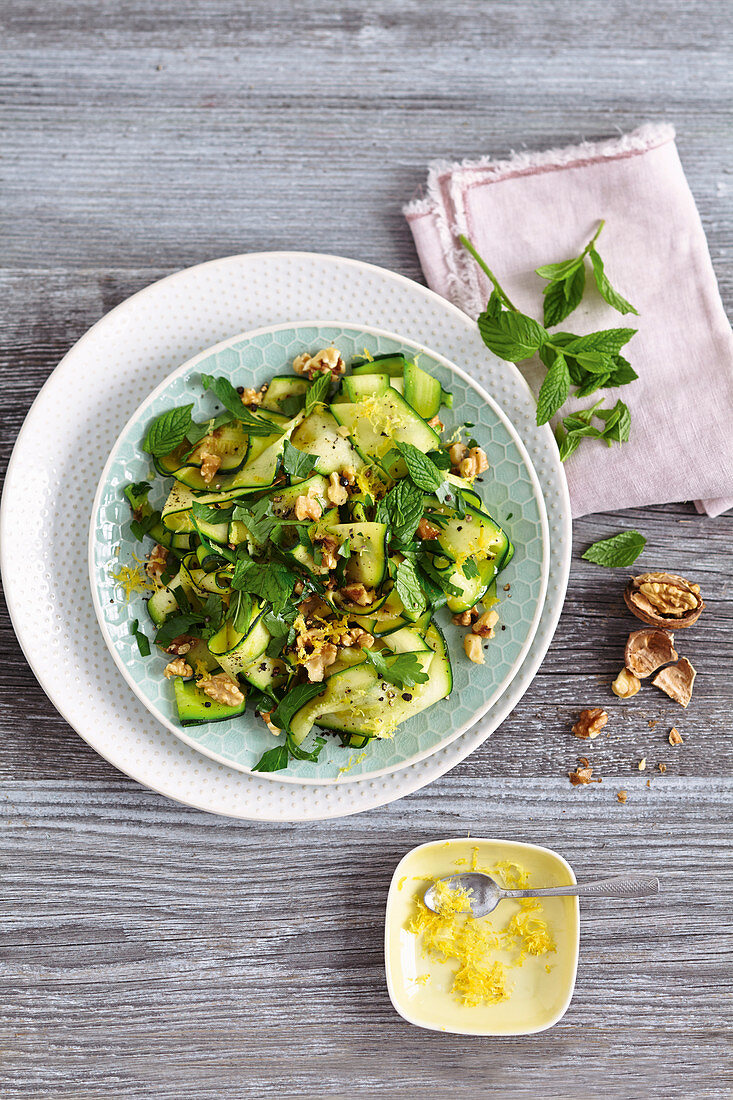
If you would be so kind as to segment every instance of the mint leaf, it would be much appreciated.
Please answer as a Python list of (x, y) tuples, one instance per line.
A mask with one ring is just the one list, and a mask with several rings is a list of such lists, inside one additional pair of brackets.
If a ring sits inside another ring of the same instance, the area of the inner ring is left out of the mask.
[(518, 362), (533, 356), (548, 338), (548, 334), (542, 326), (532, 318), (517, 312), (506, 311), (491, 317), (486, 311), (478, 317), (478, 327), (483, 340), (489, 349), (501, 358), (511, 362)]
[(576, 357), (582, 352), (598, 352), (607, 355), (615, 355), (636, 334), (637, 330), (629, 328), (611, 328), (576, 337), (571, 341), (564, 344), (564, 350), (569, 354)]
[(315, 468), (318, 462), (318, 457), (308, 453), (301, 451), (286, 440), (284, 444), (283, 457), (283, 466), (285, 470), (289, 475), (303, 480), (309, 477)]
[(570, 378), (566, 361), (563, 355), (558, 353), (548, 371), (542, 384), (538, 398), (536, 421), (538, 425), (546, 424), (550, 419), (561, 407), (568, 397), (570, 386)]
[(610, 375), (606, 374), (589, 374), (583, 382), (575, 391), (575, 396), (581, 398), (588, 396), (595, 392), (599, 389), (604, 388), (608, 385)]
[(386, 520), (380, 521), (388, 523), (393, 537), (397, 542), (406, 543), (411, 541), (422, 517), (424, 505), (423, 491), (410, 480), (404, 479), (395, 485), (380, 505), (380, 509), (386, 513)]
[(233, 595), (230, 605), (230, 615), (236, 632), (242, 634), (246, 634), (251, 622), (252, 616), (252, 600), (250, 594), (242, 590), (238, 590)]
[(247, 592), (271, 603), (275, 613), (279, 613), (291, 597), (297, 577), (288, 567), (278, 562), (257, 562), (240, 558), (237, 562), (237, 567), (231, 583), (232, 590)]
[(287, 745), (283, 744), (266, 751), (252, 768), (252, 772), (271, 772), (285, 769), (288, 765), (289, 759), (289, 755)]
[(254, 542), (261, 546), (265, 545), (270, 539), (274, 530), (281, 523), (280, 519), (272, 514), (273, 505), (271, 499), (263, 498), (248, 508), (242, 505), (235, 506), (232, 515), (233, 520), (243, 523)]
[(427, 682), (429, 678), (427, 674), (423, 672), (419, 661), (415, 653), (403, 653), (391, 658), (387, 658), (382, 654), (373, 650), (364, 650), (365, 658), (375, 669), (380, 679), (402, 689)]
[(635, 530), (629, 530), (593, 544), (581, 555), (583, 559), (605, 567), (627, 567), (633, 564), (643, 550), (646, 544), (646, 538)]
[(151, 651), (150, 643), (147, 637), (139, 628), (139, 622), (136, 618), (131, 624), (130, 629), (130, 633), (135, 637), (138, 647), (141, 656), (146, 657), (150, 655)]
[(191, 513), (194, 518), (204, 523), (217, 524), (227, 522), (231, 519), (231, 510), (229, 509), (206, 505), (194, 500), (191, 505)]
[(282, 434), (279, 428), (271, 422), (253, 415), (250, 410), (243, 405), (240, 396), (229, 380), (223, 377), (215, 377), (209, 374), (201, 373), (200, 378), (203, 389), (214, 392), (219, 401), (231, 414), (236, 419), (241, 421), (249, 435), (262, 437), (273, 435)]
[(638, 310), (612, 287), (604, 271), (604, 264), (596, 249), (591, 249), (589, 253), (593, 269), (594, 278), (599, 292), (606, 302), (621, 314), (632, 313), (638, 316)]
[(549, 283), (544, 292), (544, 324), (547, 329), (563, 321), (579, 304), (582, 298), (585, 284), (585, 269), (583, 264), (580, 260), (577, 266), (564, 278)]
[(193, 404), (170, 409), (156, 417), (150, 425), (145, 436), (142, 446), (144, 451), (156, 457), (161, 457), (176, 449), (186, 438), (187, 433), (192, 423), (191, 412)]
[(544, 265), (534, 270), (542, 278), (552, 282), (563, 281), (574, 273), (578, 268), (583, 266), (583, 262), (582, 257), (577, 257), (562, 262)]
[(305, 412), (306, 416), (319, 404), (325, 403), (333, 379), (330, 372), (325, 372), (317, 375), (311, 384), (306, 394), (305, 401)]
[(170, 617), (161, 625), (156, 634), (155, 639), (156, 645), (165, 648), (176, 638), (187, 632), (190, 627), (196, 624), (200, 624), (202, 620), (202, 615), (194, 613), (181, 613)]
[(298, 685), (286, 694), (275, 709), (271, 717), (273, 724), (286, 732), (290, 732), (290, 722), (298, 710), (307, 703), (326, 690), (326, 685), (322, 683), (304, 683)]
[(426, 455), (412, 444), (396, 441), (395, 445), (405, 460), (409, 477), (417, 487), (428, 493), (435, 493), (436, 489), (442, 484), (444, 479), (442, 473)]
[(608, 386), (615, 387), (625, 385), (637, 379), (638, 375), (633, 369), (628, 361), (622, 355), (617, 355), (613, 357), (615, 367), (608, 379)]
[(601, 434), (602, 438), (606, 440), (610, 446), (613, 441), (621, 443), (628, 441), (630, 434), (631, 419), (629, 410), (625, 403), (619, 399), (611, 410), (599, 410), (594, 414), (605, 422), (605, 426)]
[(403, 560), (398, 566), (395, 578), (395, 588), (398, 596), (408, 614), (416, 616), (425, 610), (426, 603), (414, 565), (408, 560)]

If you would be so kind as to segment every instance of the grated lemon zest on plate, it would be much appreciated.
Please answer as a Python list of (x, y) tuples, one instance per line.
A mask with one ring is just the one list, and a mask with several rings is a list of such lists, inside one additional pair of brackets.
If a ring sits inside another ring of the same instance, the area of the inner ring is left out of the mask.
[[(120, 565), (116, 572), (111, 570), (110, 575), (123, 590), (126, 603), (135, 594), (154, 590), (155, 585), (147, 579), (141, 569), (137, 566)], [(134, 559), (139, 562), (138, 558)]]

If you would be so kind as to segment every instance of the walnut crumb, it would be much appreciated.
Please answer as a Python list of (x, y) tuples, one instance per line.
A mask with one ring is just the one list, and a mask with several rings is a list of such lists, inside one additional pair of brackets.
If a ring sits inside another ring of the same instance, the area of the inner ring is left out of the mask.
[(477, 620), (471, 628), (473, 633), (483, 638), (492, 638), (494, 635), (494, 626), (498, 623), (499, 617), (498, 613), (494, 608), (479, 616)]
[(235, 706), (241, 704), (244, 700), (244, 695), (235, 681), (224, 672), (211, 677), (203, 684), (202, 691), (214, 701), (222, 703), (227, 706)]
[(484, 664), (485, 662), (481, 639), (477, 634), (469, 633), (464, 636), (464, 650), (466, 655), (471, 662), (478, 664)]
[(572, 728), (572, 732), (578, 737), (582, 739), (595, 739), (608, 722), (608, 714), (601, 708), (597, 707), (582, 710), (580, 714), (578, 720)]
[(164, 675), (166, 679), (177, 678), (175, 677), (189, 678), (193, 676), (193, 671), (183, 657), (178, 657), (167, 665), (164, 670)]
[(203, 480), (207, 485), (210, 484), (221, 465), (223, 459), (219, 455), (204, 449), (201, 453), (201, 475)]
[(309, 520), (316, 521), (322, 517), (322, 509), (318, 501), (309, 496), (303, 495), (298, 496), (295, 502), (294, 509), (294, 513), (296, 520), (301, 521)]
[(345, 363), (336, 347), (331, 346), (321, 350), (312, 356), (308, 353), (304, 353), (296, 357), (293, 362), (293, 369), (296, 373), (306, 375), (310, 380), (318, 373), (330, 373), (336, 378), (345, 372)]
[(165, 652), (173, 656), (185, 656), (192, 648), (195, 643), (195, 639), (191, 636), (186, 634), (182, 634), (173, 640), (168, 647), (166, 647)]
[(658, 766), (659, 771), (663, 774), (666, 773), (667, 769), (667, 765), (664, 763), (659, 763)]
[(616, 797), (619, 803), (626, 803), (628, 795), (626, 790), (619, 790)]
[(670, 745), (678, 745), (684, 743), (684, 740), (678, 730), (674, 726), (669, 733), (668, 740)]
[(422, 540), (436, 540), (440, 534), (440, 529), (432, 524), (423, 517), (422, 517), (419, 522), (417, 529), (417, 535)]
[(651, 730), (652, 729), (658, 724), (658, 720), (649, 720), (648, 722), (648, 726)]
[(602, 782), (600, 777), (593, 778), (593, 769), (585, 756), (579, 759), (579, 767), (573, 772), (568, 772), (568, 775), (572, 786), (582, 785), (586, 785), (592, 782)]
[(368, 589), (360, 581), (346, 586), (340, 590), (342, 598), (359, 606), (368, 606), (374, 601), (375, 593), (373, 589)]
[(642, 771), (646, 770), (647, 762), (647, 758), (643, 758), (639, 761), (638, 766), (638, 770)]
[(332, 472), (329, 479), (329, 484), (327, 490), (327, 495), (329, 502), (338, 507), (345, 504), (348, 499), (348, 491), (342, 484), (338, 473)]
[(470, 480), (474, 479), (489, 468), (489, 464), (486, 454), (481, 448), (475, 447), (470, 449), (468, 455), (459, 462), (458, 467), (459, 475), (463, 478)]
[(160, 583), (160, 579), (165, 569), (169, 551), (166, 547), (156, 543), (148, 556), (147, 562), (145, 566), (145, 572), (156, 584)]
[(270, 711), (264, 712), (259, 712), (268, 729), (274, 736), (279, 736), (283, 731), (274, 724), (271, 719), (273, 711), (272, 708)]

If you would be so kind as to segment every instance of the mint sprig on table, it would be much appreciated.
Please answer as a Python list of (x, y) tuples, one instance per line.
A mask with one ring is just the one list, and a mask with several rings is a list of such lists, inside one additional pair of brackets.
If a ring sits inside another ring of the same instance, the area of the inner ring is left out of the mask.
[(635, 530), (629, 530), (592, 544), (582, 555), (583, 559), (605, 567), (627, 567), (634, 563), (642, 552), (646, 544), (646, 538)]
[[(628, 384), (639, 377), (620, 352), (638, 330), (630, 328), (613, 328), (582, 335), (565, 332), (549, 333), (548, 328), (562, 320), (580, 303), (585, 285), (585, 257), (590, 257), (598, 290), (607, 302), (620, 312), (637, 312), (612, 286), (603, 272), (603, 263), (594, 245), (603, 226), (602, 221), (599, 229), (579, 257), (536, 269), (539, 275), (548, 280), (545, 295), (544, 325), (519, 311), (499, 283), (496, 277), (468, 239), (462, 234), (459, 239), (490, 280), (493, 289), (485, 310), (478, 318), (478, 328), (484, 342), (494, 354), (510, 362), (522, 362), (537, 354), (548, 370), (538, 396), (536, 420), (538, 425), (546, 424), (564, 406), (574, 386), (574, 396), (582, 398), (600, 389)], [(563, 461), (572, 454), (584, 438), (603, 438), (610, 445), (627, 441), (630, 433), (630, 412), (623, 401), (619, 401), (610, 409), (600, 409), (600, 402), (588, 409), (574, 413), (557, 429), (556, 436)], [(594, 417), (603, 422), (603, 428), (595, 427), (591, 422)]]

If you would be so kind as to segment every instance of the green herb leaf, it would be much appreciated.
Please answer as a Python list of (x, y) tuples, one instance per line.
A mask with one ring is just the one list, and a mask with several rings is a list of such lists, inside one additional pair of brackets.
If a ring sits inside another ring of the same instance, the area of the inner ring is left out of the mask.
[(152, 487), (149, 482), (141, 482), (129, 484), (124, 488), (124, 494), (130, 505), (131, 509), (138, 510), (148, 503), (148, 495)]
[(156, 457), (161, 457), (176, 449), (185, 440), (192, 421), (191, 416), (192, 404), (168, 410), (155, 418), (149, 427), (142, 445), (144, 451)]
[(251, 596), (246, 592), (238, 589), (233, 595), (230, 605), (230, 614), (235, 631), (241, 634), (245, 634), (250, 626), (252, 615), (252, 603)]
[(399, 688), (413, 687), (417, 684), (427, 683), (429, 676), (423, 672), (419, 661), (415, 653), (402, 653), (394, 657), (387, 658), (382, 654), (373, 650), (363, 650), (368, 663), (372, 664), (381, 679)]
[[(451, 469), (452, 464), (447, 450), (435, 450), (428, 452), (427, 456), (434, 464), (438, 469), (446, 471)], [(475, 425), (466, 423), (463, 427), (472, 427)]]
[(563, 321), (579, 304), (582, 298), (585, 284), (585, 269), (582, 261), (578, 261), (577, 265), (566, 277), (556, 281), (550, 282), (544, 291), (544, 324), (547, 329)]
[(136, 618), (131, 624), (130, 629), (130, 633), (135, 637), (138, 647), (141, 656), (146, 657), (150, 655), (151, 651), (150, 643), (147, 637), (139, 628), (139, 622)]
[(394, 540), (403, 543), (411, 542), (422, 516), (424, 505), (424, 498), (422, 490), (410, 480), (404, 479), (397, 483), (380, 504), (378, 512), (385, 515), (385, 519), (375, 521), (388, 523)]
[(629, 530), (593, 544), (581, 555), (583, 559), (605, 567), (627, 567), (633, 564), (643, 550), (646, 544), (646, 538), (635, 530)]
[(536, 421), (538, 425), (546, 424), (550, 419), (561, 407), (568, 397), (570, 386), (570, 378), (566, 361), (563, 354), (558, 353), (548, 371), (542, 384), (538, 398)]
[(292, 445), (289, 440), (285, 440), (283, 454), (283, 466), (286, 472), (293, 477), (304, 480), (310, 476), (318, 463), (318, 457), (300, 450)]
[(242, 505), (235, 506), (233, 512), (233, 519), (243, 523), (254, 542), (261, 546), (265, 545), (270, 539), (274, 530), (281, 523), (280, 519), (272, 514), (272, 501), (267, 498), (263, 498), (248, 508)]
[(191, 513), (194, 518), (201, 522), (212, 524), (226, 523), (232, 518), (231, 509), (224, 508), (203, 504), (197, 501), (193, 501), (191, 505)]
[(610, 387), (616, 387), (628, 384), (638, 378), (638, 374), (633, 369), (628, 361), (620, 355), (613, 356), (615, 367), (609, 376), (607, 384)]
[(252, 772), (271, 772), (285, 769), (288, 765), (289, 759), (289, 755), (287, 745), (283, 744), (266, 751), (252, 768)]
[(311, 749), (306, 749), (296, 743), (291, 733), (286, 734), (286, 743), (291, 756), (296, 759), (317, 762), (323, 748), (326, 743), (326, 739), (322, 736), (318, 736), (314, 738)]
[(637, 330), (629, 328), (611, 328), (594, 332), (575, 338), (563, 346), (568, 354), (578, 357), (579, 353), (586, 352), (598, 352), (607, 355), (615, 355), (636, 334)]
[(535, 270), (537, 275), (546, 280), (553, 282), (562, 282), (568, 277), (574, 274), (577, 269), (583, 265), (582, 257), (576, 257), (576, 258), (556, 263), (541, 266)]
[(409, 615), (418, 615), (424, 611), (426, 603), (414, 565), (408, 560), (403, 560), (398, 566), (395, 578), (395, 588), (398, 596)]
[(625, 403), (619, 399), (611, 410), (598, 410), (595, 415), (605, 421), (605, 427), (601, 434), (610, 446), (613, 441), (621, 443), (628, 441), (630, 434), (631, 419), (629, 410)]
[(306, 416), (310, 414), (317, 405), (325, 403), (333, 379), (330, 372), (322, 372), (315, 377), (306, 393), (305, 402), (305, 412)]
[(575, 391), (575, 397), (582, 398), (588, 396), (600, 389), (606, 387), (610, 376), (606, 374), (589, 374), (586, 379)]
[(480, 315), (477, 323), (482, 338), (489, 349), (501, 358), (511, 362), (517, 362), (532, 357), (548, 339), (548, 335), (544, 328), (532, 318), (517, 312), (505, 311), (492, 317), (486, 311)]
[(175, 638), (189, 631), (190, 627), (201, 623), (203, 616), (196, 613), (181, 613), (169, 617), (159, 628), (155, 637), (155, 644), (165, 649)]
[(622, 314), (632, 313), (638, 315), (638, 310), (612, 287), (604, 271), (603, 261), (595, 249), (591, 249), (589, 254), (597, 287), (603, 299), (617, 311)]
[(248, 408), (242, 404), (241, 397), (228, 379), (203, 373), (199, 376), (204, 390), (212, 390), (220, 402), (231, 414), (234, 418), (242, 422), (249, 435), (263, 437), (282, 434), (279, 428), (272, 423), (261, 418), (254, 416)]
[(252, 559), (238, 558), (231, 586), (234, 590), (247, 592), (271, 603), (274, 611), (278, 614), (288, 601), (298, 578), (287, 566), (275, 561), (254, 563)]
[(474, 579), (479, 575), (479, 571), (475, 561), (471, 558), (467, 558), (463, 563), (462, 568), (463, 575), (468, 579)]
[(304, 683), (298, 685), (285, 695), (273, 712), (271, 720), (275, 726), (290, 733), (290, 723), (293, 717), (300, 708), (326, 690), (326, 685), (322, 683)]
[(396, 441), (396, 447), (404, 458), (408, 474), (413, 483), (420, 489), (428, 493), (434, 493), (444, 480), (442, 473), (428, 457), (414, 445), (404, 442)]

